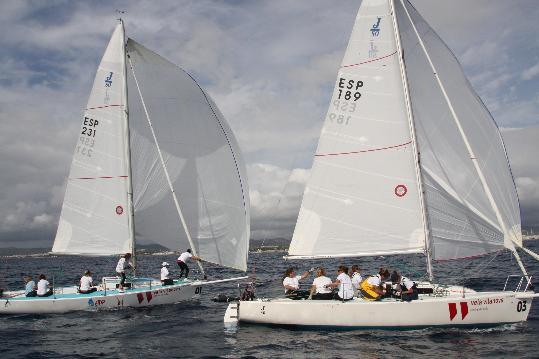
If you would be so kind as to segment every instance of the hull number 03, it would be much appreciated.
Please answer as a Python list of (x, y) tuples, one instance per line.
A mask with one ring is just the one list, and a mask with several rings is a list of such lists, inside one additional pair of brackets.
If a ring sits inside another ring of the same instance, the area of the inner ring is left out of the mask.
[(525, 300), (523, 301), (518, 301), (517, 306), (517, 312), (523, 312), (527, 310), (526, 302)]

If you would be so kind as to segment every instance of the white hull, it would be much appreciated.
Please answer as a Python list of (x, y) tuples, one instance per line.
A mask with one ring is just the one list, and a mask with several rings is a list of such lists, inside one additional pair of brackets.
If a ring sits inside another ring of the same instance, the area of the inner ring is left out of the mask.
[(225, 320), (227, 324), (234, 321), (233, 315), (241, 322), (275, 325), (292, 326), (354, 328), (382, 328), (483, 325), (491, 325), (526, 321), (530, 310), (533, 298), (538, 295), (531, 293), (497, 292), (485, 292), (481, 293), (467, 293), (465, 297), (453, 295), (442, 297), (420, 296), (420, 299), (410, 302), (403, 302), (395, 300), (388, 300), (373, 302), (355, 298), (349, 302), (336, 301), (275, 299), (267, 300), (243, 301), (230, 305)]
[(144, 307), (175, 303), (200, 297), (205, 290), (202, 288), (213, 284), (227, 282), (245, 278), (245, 277), (220, 280), (183, 282), (178, 284), (163, 286), (158, 282), (154, 285), (131, 289), (121, 292), (114, 290), (100, 291), (89, 294), (78, 294), (74, 288), (62, 288), (62, 294), (46, 297), (35, 297), (27, 298), (22, 295), (0, 299), (0, 314), (34, 314), (63, 313), (84, 310), (105, 310)]

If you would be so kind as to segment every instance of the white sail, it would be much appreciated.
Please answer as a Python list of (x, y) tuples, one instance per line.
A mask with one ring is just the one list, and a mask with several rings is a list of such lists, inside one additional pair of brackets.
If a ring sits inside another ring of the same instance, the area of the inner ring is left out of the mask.
[(135, 216), (136, 241), (154, 242), (174, 250), (186, 250), (189, 244), (171, 194), (154, 138), (151, 132), (133, 76), (134, 72), (174, 190), (198, 255), (207, 261), (246, 271), (249, 239), (249, 202), (245, 167), (234, 135), (213, 101), (188, 74), (175, 65), (129, 38), (127, 48), (133, 70), (128, 71), (131, 147)]
[(108, 255), (128, 252), (132, 251), (128, 228), (128, 210), (127, 206), (128, 178), (126, 158), (125, 153), (126, 147), (124, 110), (125, 102), (123, 69), (124, 49), (123, 25), (119, 24), (114, 31), (98, 69), (82, 122), (74, 153), (57, 232), (52, 251), (56, 253), (90, 255)]
[(306, 187), (298, 219), (289, 251), (290, 257), (357, 256), (379, 254), (423, 252), (425, 237), (409, 118), (407, 112), (397, 47), (389, 0), (364, 0), (360, 9), (339, 73), (316, 153), (310, 178)]
[[(395, 9), (400, 32), (420, 156), (421, 169), (424, 180), (425, 199), (431, 238), (434, 243), (434, 259), (448, 259), (475, 256), (506, 248), (513, 248), (512, 241), (521, 242), (519, 202), (503, 143), (497, 127), (490, 114), (467, 80), (457, 60), (444, 43), (408, 1), (395, 0)], [(424, 45), (423, 50), (419, 38)]]

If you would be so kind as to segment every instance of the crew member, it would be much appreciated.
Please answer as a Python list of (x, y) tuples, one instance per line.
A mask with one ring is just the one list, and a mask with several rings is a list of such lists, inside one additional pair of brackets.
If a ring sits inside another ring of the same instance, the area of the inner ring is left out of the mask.
[(181, 279), (185, 272), (185, 278), (187, 278), (189, 273), (189, 268), (186, 263), (189, 259), (199, 261), (202, 259), (201, 258), (192, 254), (191, 249), (187, 249), (187, 251), (182, 253), (181, 254), (177, 259), (177, 263), (180, 268), (180, 274), (179, 279), (180, 277)]
[(168, 262), (164, 262), (162, 263), (161, 274), (161, 281), (163, 285), (171, 285), (173, 284), (173, 280), (169, 277), (170, 275), (168, 268), (169, 268), (169, 264)]
[(117, 264), (116, 271), (117, 273), (121, 278), (119, 285), (119, 291), (122, 292), (124, 291), (124, 286), (126, 278), (126, 276), (125, 271), (129, 269), (134, 269), (134, 265), (130, 262), (131, 257), (131, 253), (127, 253), (123, 255), (122, 255)]
[(97, 291), (97, 288), (93, 286), (93, 280), (91, 276), (92, 274), (90, 270), (86, 270), (83, 276), (81, 277), (80, 282), (80, 287), (79, 292), (83, 294), (93, 293), (93, 292)]
[(36, 289), (36, 285), (32, 277), (33, 276), (27, 275), (23, 277), (23, 279), (25, 283), (25, 296), (28, 297), (35, 297), (37, 294)]
[(338, 266), (338, 275), (335, 282), (325, 285), (329, 288), (334, 288), (338, 287), (338, 294), (337, 292), (338, 299), (345, 301), (353, 299), (353, 288), (351, 280), (348, 274), (348, 267), (343, 265)]
[(314, 267), (309, 271), (304, 272), (301, 276), (296, 275), (295, 269), (291, 267), (285, 271), (285, 275), (283, 279), (283, 286), (285, 291), (285, 295), (290, 298), (296, 299), (305, 298), (309, 295), (309, 291), (299, 290), (299, 281), (304, 279), (309, 276), (312, 271), (314, 271)]
[(369, 300), (379, 300), (382, 296), (386, 294), (386, 290), (383, 286), (383, 282), (388, 279), (390, 274), (388, 270), (384, 268), (380, 268), (379, 273), (366, 279), (361, 282), (360, 287), (360, 292), (364, 299)]
[(332, 290), (326, 287), (327, 285), (332, 283), (331, 279), (326, 276), (326, 272), (323, 267), (319, 267), (316, 271), (317, 276), (313, 281), (313, 283), (311, 287), (310, 294), (309, 298), (315, 300), (329, 300), (333, 298)]
[(396, 289), (394, 294), (398, 297), (400, 297), (402, 301), (409, 301), (418, 299), (418, 292), (416, 283), (408, 278), (401, 275), (396, 271), (393, 271), (390, 278), (393, 285), (395, 285)]
[(362, 279), (362, 277), (360, 273), (360, 269), (358, 265), (353, 265), (351, 268), (351, 273), (350, 275), (353, 288), (354, 292), (354, 296), (358, 296), (359, 287), (361, 283)]
[(37, 296), (40, 297), (46, 297), (52, 295), (53, 293), (52, 289), (50, 287), (50, 283), (46, 280), (46, 276), (44, 274), (40, 274), (39, 276), (39, 280), (37, 284)]

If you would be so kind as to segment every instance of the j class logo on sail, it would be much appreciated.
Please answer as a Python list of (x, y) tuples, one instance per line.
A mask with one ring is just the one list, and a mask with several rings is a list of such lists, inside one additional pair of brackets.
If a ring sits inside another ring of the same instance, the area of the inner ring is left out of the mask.
[(377, 22), (374, 24), (373, 24), (371, 29), (370, 30), (372, 36), (375, 37), (379, 36), (380, 32), (380, 29), (381, 17), (377, 17)]
[(105, 87), (111, 87), (112, 83), (113, 72), (110, 72), (107, 77), (106, 76), (104, 83), (105, 81)]

